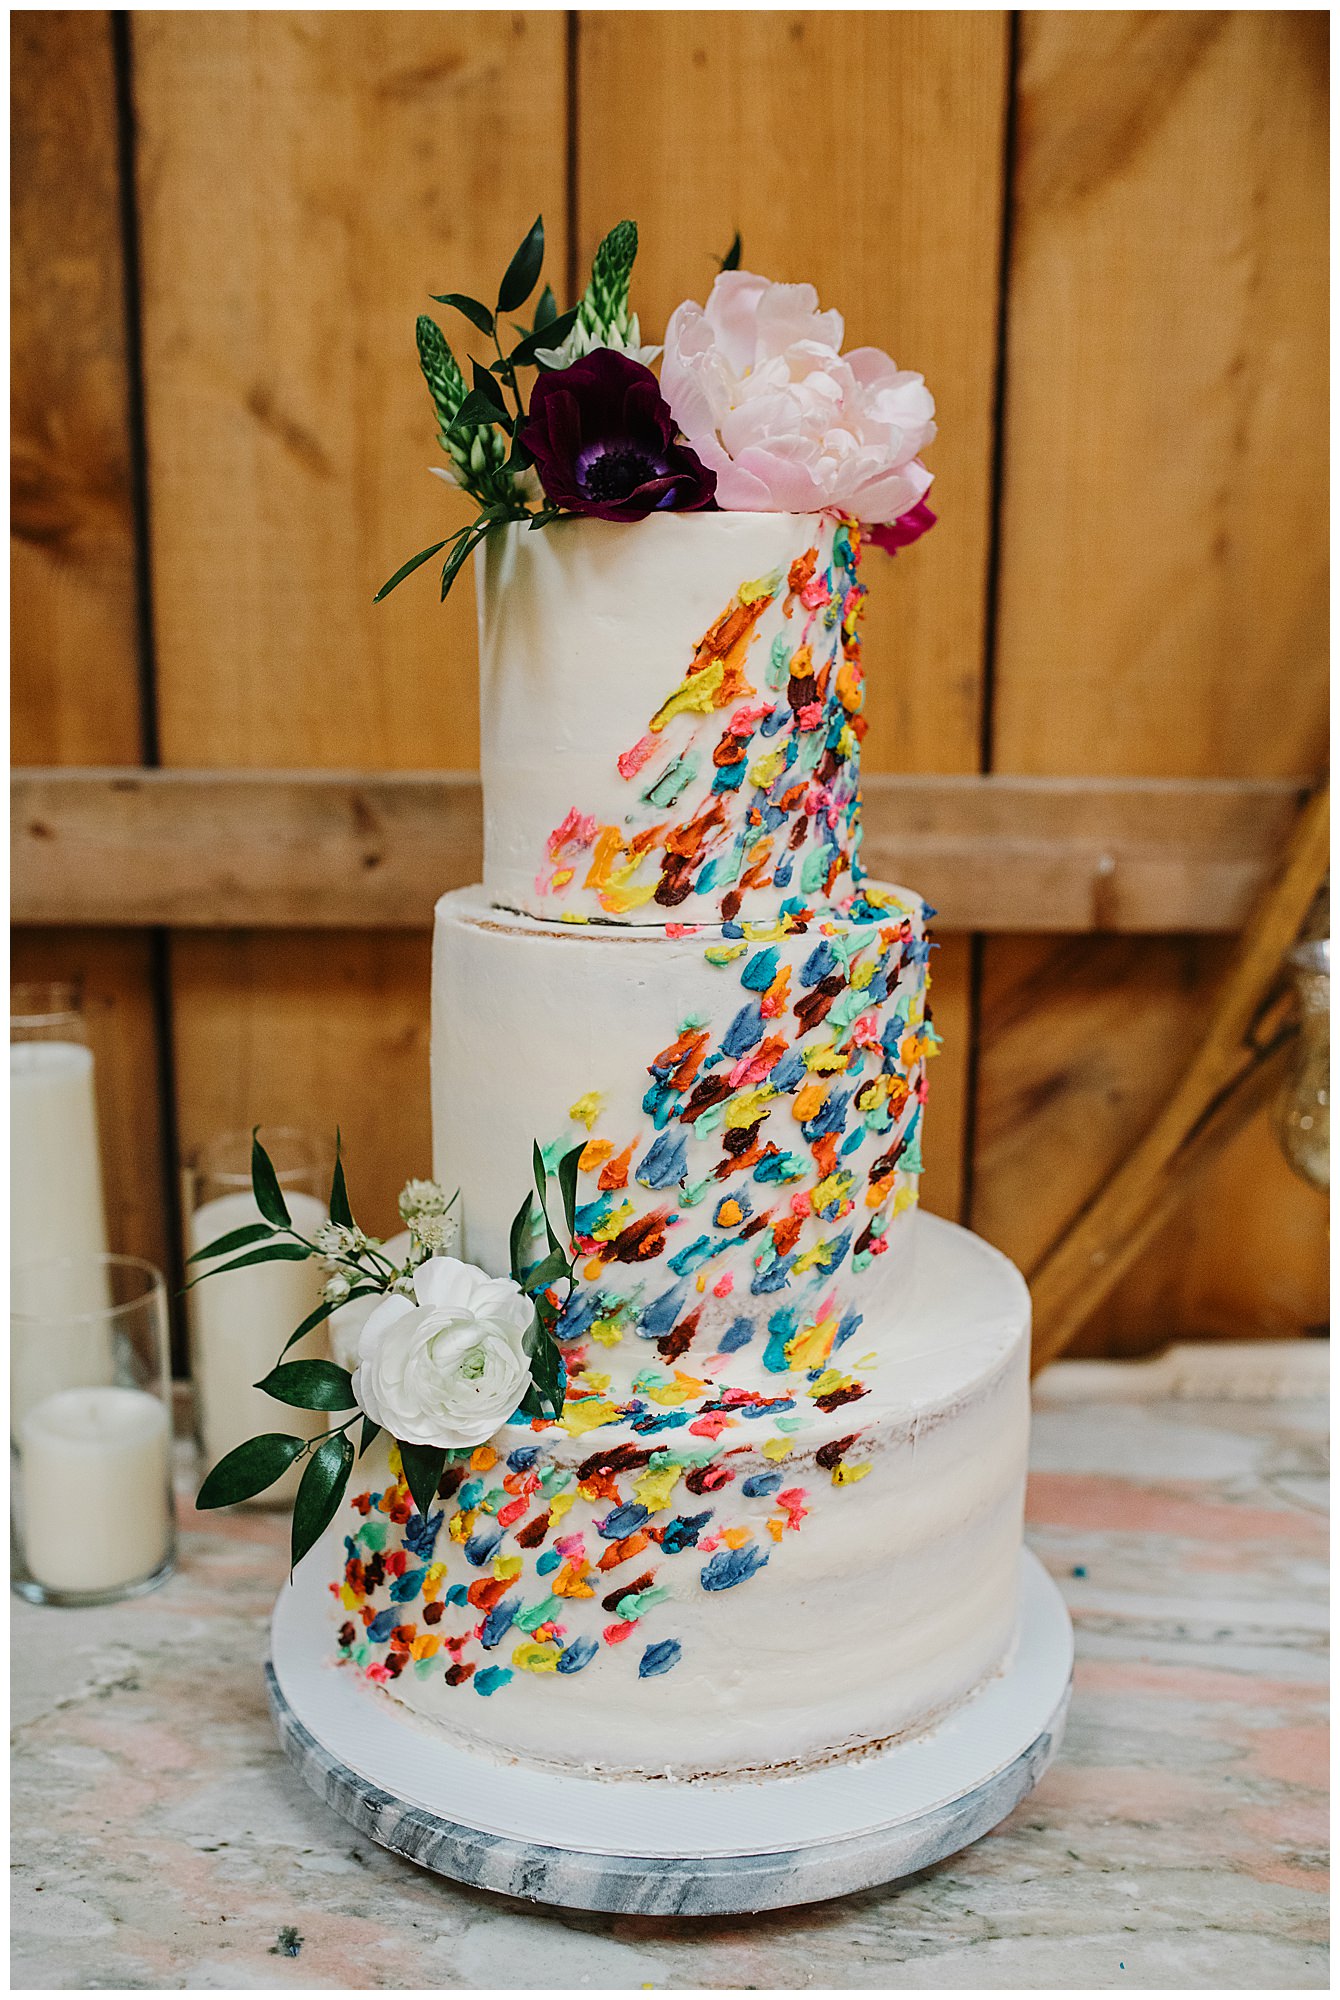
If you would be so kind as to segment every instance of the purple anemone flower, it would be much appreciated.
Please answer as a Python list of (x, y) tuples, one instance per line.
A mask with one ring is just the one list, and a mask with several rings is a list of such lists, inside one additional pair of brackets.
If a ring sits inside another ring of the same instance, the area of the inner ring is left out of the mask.
[(623, 353), (599, 348), (562, 371), (540, 373), (531, 394), (529, 414), (518, 435), (533, 459), (548, 501), (572, 512), (614, 520), (639, 520), (658, 510), (696, 510), (712, 505), (717, 479), (691, 448), (677, 440), (675, 421), (652, 371)]

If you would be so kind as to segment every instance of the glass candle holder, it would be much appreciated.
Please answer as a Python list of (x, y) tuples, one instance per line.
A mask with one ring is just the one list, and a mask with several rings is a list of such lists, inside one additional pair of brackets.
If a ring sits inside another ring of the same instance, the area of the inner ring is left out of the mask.
[[(190, 1267), (190, 1276), (211, 1272), (186, 1293), (197, 1435), (205, 1471), (249, 1437), (274, 1430), (312, 1438), (328, 1428), (325, 1414), (283, 1407), (253, 1386), (274, 1367), (289, 1336), (320, 1302), (326, 1274), (320, 1261), (262, 1263), (241, 1270), (218, 1272), (229, 1257)], [(186, 1256), (231, 1231), (261, 1219), (252, 1191), (250, 1132), (220, 1134), (200, 1149), (185, 1173)], [(329, 1155), (320, 1143), (295, 1128), (263, 1128), (259, 1136), (273, 1163), (295, 1230), (310, 1241), (328, 1217)], [(248, 1505), (289, 1505), (297, 1488), (299, 1469), (293, 1469)], [(288, 1352), (284, 1359), (329, 1358), (324, 1324)]]
[[(11, 1257), (14, 1262), (58, 1259), (69, 1263), (69, 1282), (98, 1284), (103, 1274), (97, 1261), (107, 1252), (107, 1240), (94, 1081), (94, 1061), (77, 985), (62, 982), (16, 983), (11, 990)], [(90, 1310), (106, 1304), (106, 1295), (96, 1292), (82, 1302)]]
[(1276, 1125), (1288, 1161), (1301, 1176), (1323, 1192), (1329, 1188), (1329, 939), (1319, 938), (1299, 943), (1288, 956), (1299, 1005), (1299, 1030), (1290, 1075), (1276, 1105)]
[[(97, 1259), (61, 1258), (15, 1264), (11, 1273), (11, 1520), (13, 1589), (29, 1601), (66, 1606), (103, 1605), (153, 1589), (170, 1575), (176, 1561), (171, 1478), (171, 1422), (167, 1305), (163, 1278), (153, 1266), (135, 1257), (103, 1256)], [(102, 1304), (80, 1312), (71, 1307), (81, 1297), (99, 1297)]]

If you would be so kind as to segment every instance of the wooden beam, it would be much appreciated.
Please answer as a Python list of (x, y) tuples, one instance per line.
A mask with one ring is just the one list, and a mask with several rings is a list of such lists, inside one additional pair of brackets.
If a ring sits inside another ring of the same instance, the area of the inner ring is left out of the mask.
[[(12, 914), (16, 923), (127, 926), (398, 929), (427, 927), (437, 894), (479, 879), (482, 852), (480, 791), (473, 773), (18, 769), (12, 784)], [(1240, 928), (1273, 870), (1308, 789), (1302, 782), (933, 776), (872, 778), (867, 782), (865, 862), (874, 877), (914, 885), (936, 906), (941, 932), (1227, 932)]]
[(1286, 959), (1325, 880), (1329, 856), (1329, 792), (1315, 794), (1295, 827), (1279, 878), (1261, 904), (1220, 993), (1204, 1042), (1150, 1130), (1029, 1277), (1034, 1309), (1033, 1370), (1058, 1356), (1192, 1183), (1196, 1166), (1231, 1135), (1281, 1080), (1289, 1035), (1287, 1024), (1271, 1032), (1266, 1016), (1287, 978)]

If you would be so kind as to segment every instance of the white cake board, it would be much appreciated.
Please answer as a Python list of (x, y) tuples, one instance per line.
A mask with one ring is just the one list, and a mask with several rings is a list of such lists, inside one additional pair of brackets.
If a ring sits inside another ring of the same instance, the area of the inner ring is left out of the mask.
[(448, 1744), (332, 1661), (326, 1581), (311, 1564), (280, 1595), (274, 1615), (267, 1692), (283, 1748), (311, 1786), (339, 1814), (387, 1848), (451, 1879), (531, 1900), (571, 1908), (646, 1914), (714, 1915), (782, 1908), (864, 1889), (913, 1873), (968, 1845), (1004, 1818), (1034, 1787), (1059, 1746), (1068, 1703), (1073, 1650), (1069, 1618), (1057, 1588), (1031, 1553), (1023, 1554), (1018, 1642), (1005, 1668), (935, 1728), (874, 1755), (778, 1779), (677, 1783), (592, 1778), (550, 1772)]

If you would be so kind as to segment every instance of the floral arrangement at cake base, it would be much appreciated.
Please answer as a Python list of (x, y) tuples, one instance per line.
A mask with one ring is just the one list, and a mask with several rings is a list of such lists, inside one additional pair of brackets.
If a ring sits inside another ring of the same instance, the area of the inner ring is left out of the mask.
[[(196, 1280), (268, 1261), (322, 1260), (327, 1272), (323, 1300), (292, 1333), (272, 1370), (256, 1386), (282, 1405), (330, 1414), (330, 1428), (316, 1440), (273, 1431), (247, 1440), (215, 1464), (201, 1486), (196, 1505), (207, 1510), (249, 1500), (306, 1458), (292, 1513), (291, 1560), (295, 1567), (339, 1511), (353, 1466), (383, 1431), (394, 1441), (413, 1502), (426, 1519), (447, 1465), (465, 1458), (510, 1421), (558, 1414), (563, 1402), (564, 1367), (555, 1332), (564, 1305), (556, 1288), (573, 1282), (573, 1265), (548, 1216), (548, 1173), (538, 1146), (534, 1150), (535, 1195), (528, 1192), (512, 1226), (512, 1275), (498, 1278), (449, 1254), (455, 1235), (454, 1203), (432, 1180), (409, 1180), (398, 1205), (409, 1234), (408, 1254), (399, 1261), (355, 1223), (338, 1140), (328, 1220), (312, 1239), (295, 1229), (272, 1161), (253, 1132), (252, 1189), (262, 1220), (230, 1232), (196, 1252), (191, 1261), (215, 1265)], [(359, 1333), (353, 1370), (327, 1359), (283, 1360), (290, 1348), (337, 1312), (360, 1301), (373, 1301)], [(556, 1175), (569, 1237), (574, 1227), (578, 1147), (560, 1161)], [(548, 1247), (540, 1258), (527, 1260), (526, 1251), (537, 1209)]]

